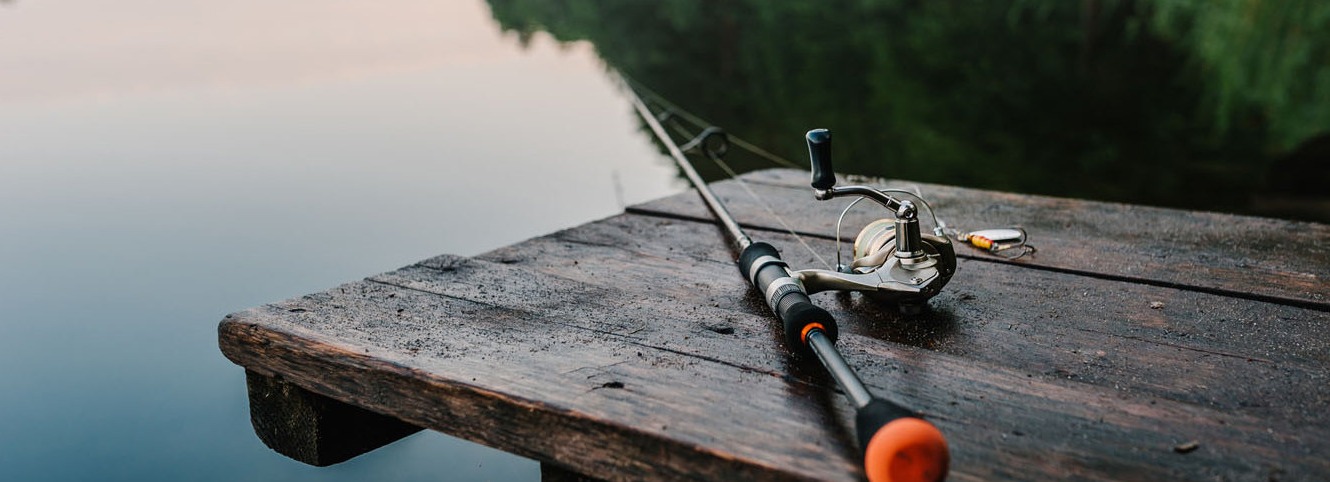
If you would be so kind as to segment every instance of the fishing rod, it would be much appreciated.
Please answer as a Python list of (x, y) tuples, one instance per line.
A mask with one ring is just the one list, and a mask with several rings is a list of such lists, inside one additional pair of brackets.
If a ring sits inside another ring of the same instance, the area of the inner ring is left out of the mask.
[(867, 226), (856, 242), (856, 262), (850, 266), (838, 266), (836, 271), (815, 269), (792, 271), (773, 245), (751, 240), (685, 157), (684, 151), (701, 151), (717, 163), (729, 145), (724, 131), (710, 126), (680, 148), (630, 84), (626, 89), (637, 112), (666, 149), (728, 233), (739, 253), (739, 271), (764, 298), (783, 326), (785, 342), (793, 352), (812, 352), (854, 405), (856, 411), (855, 432), (863, 456), (866, 476), (873, 482), (942, 481), (948, 472), (949, 454), (946, 439), (936, 427), (919, 417), (916, 412), (871, 393), (836, 348), (837, 326), (832, 314), (813, 304), (808, 294), (826, 290), (849, 290), (865, 292), (881, 299), (913, 308), (937, 293), (955, 271), (955, 254), (947, 237), (921, 235), (916, 205), (873, 188), (861, 186), (837, 187), (830, 159), (830, 132), (820, 128), (807, 133), (815, 198), (824, 200), (853, 195), (875, 201), (893, 212), (896, 218), (888, 223)]

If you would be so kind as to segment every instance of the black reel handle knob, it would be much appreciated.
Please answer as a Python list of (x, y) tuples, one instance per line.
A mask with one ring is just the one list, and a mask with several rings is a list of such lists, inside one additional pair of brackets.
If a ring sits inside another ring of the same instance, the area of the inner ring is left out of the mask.
[(806, 135), (812, 171), (812, 187), (819, 190), (826, 190), (834, 186), (836, 182), (835, 175), (831, 162), (831, 132), (826, 129), (815, 129), (809, 131)]

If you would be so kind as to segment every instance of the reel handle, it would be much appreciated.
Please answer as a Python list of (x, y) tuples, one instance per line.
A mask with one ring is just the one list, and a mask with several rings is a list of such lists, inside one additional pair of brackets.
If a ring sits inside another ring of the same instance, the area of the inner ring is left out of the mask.
[(811, 164), (812, 176), (811, 184), (814, 189), (825, 190), (832, 188), (836, 183), (835, 174), (831, 162), (831, 132), (827, 129), (814, 129), (807, 132), (806, 136)]

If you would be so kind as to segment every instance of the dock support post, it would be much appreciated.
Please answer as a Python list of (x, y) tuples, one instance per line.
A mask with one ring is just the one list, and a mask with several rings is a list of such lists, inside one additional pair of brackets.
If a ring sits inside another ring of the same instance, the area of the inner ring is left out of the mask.
[(256, 434), (268, 447), (288, 457), (315, 466), (326, 466), (339, 463), (393, 442), (422, 429), (394, 418), (350, 405), (309, 391), (280, 379), (246, 370), (251, 419)]
[(540, 468), (541, 472), (541, 482), (602, 482), (602, 480), (584, 475), (547, 462), (541, 462)]

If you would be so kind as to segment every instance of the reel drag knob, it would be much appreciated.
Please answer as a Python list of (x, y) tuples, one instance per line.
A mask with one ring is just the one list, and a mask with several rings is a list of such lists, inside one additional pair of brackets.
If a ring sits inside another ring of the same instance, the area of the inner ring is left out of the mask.
[(814, 129), (807, 132), (806, 139), (809, 149), (809, 155), (811, 163), (812, 175), (811, 184), (814, 189), (825, 190), (832, 188), (836, 183), (835, 175), (831, 162), (831, 132), (826, 129)]

